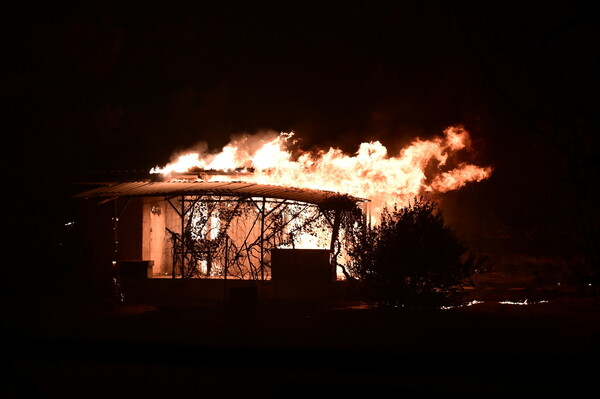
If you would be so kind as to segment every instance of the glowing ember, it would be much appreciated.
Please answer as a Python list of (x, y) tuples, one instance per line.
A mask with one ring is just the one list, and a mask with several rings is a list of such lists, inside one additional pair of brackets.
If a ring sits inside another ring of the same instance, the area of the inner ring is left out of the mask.
[(535, 301), (530, 302), (526, 299), (523, 301), (501, 301), (498, 303), (505, 305), (515, 305), (522, 306), (534, 304), (541, 304), (548, 303), (548, 301), (547, 300), (543, 300), (535, 302)]
[[(396, 156), (390, 156), (386, 147), (378, 141), (361, 143), (355, 155), (348, 155), (336, 148), (314, 152), (292, 151), (294, 133), (283, 133), (269, 137), (245, 136), (234, 140), (216, 154), (193, 152), (180, 155), (175, 161), (163, 167), (154, 167), (150, 173), (161, 173), (167, 180), (173, 173), (184, 173), (194, 169), (228, 171), (244, 169), (253, 171), (252, 181), (259, 183), (327, 190), (351, 195), (371, 200), (372, 213), (376, 216), (384, 206), (403, 206), (416, 196), (425, 193), (441, 193), (458, 189), (470, 182), (477, 182), (489, 177), (492, 171), (491, 167), (481, 167), (461, 161), (449, 166), (449, 159), (456, 159), (460, 152), (470, 150), (469, 133), (460, 126), (447, 128), (442, 136), (429, 140), (416, 139)], [(205, 178), (219, 180), (239, 180), (238, 176), (219, 175)]]
[(547, 300), (533, 301), (529, 301), (526, 299), (523, 301), (504, 301), (494, 302), (492, 301), (488, 302), (476, 300), (473, 300), (462, 305), (454, 306), (443, 306), (439, 309), (448, 310), (457, 308), (468, 307), (475, 305), (489, 303), (495, 303), (503, 305), (516, 305), (521, 306), (541, 304), (546, 304), (550, 302)]

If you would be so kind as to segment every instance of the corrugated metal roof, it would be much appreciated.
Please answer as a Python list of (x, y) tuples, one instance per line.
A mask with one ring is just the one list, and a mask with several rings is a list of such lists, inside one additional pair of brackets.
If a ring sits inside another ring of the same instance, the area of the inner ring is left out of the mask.
[(163, 196), (167, 197), (199, 195), (214, 196), (229, 196), (246, 198), (259, 197), (282, 199), (318, 205), (327, 209), (342, 209), (350, 207), (357, 202), (366, 201), (365, 199), (328, 191), (252, 183), (253, 182), (203, 182), (199, 181), (187, 182), (176, 181), (178, 182), (124, 182), (105, 185), (77, 194), (74, 198), (99, 199), (109, 199), (123, 197)]

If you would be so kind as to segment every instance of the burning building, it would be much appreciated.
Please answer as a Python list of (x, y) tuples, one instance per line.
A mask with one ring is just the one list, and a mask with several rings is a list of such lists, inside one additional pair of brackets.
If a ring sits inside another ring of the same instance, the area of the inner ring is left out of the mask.
[(463, 128), (448, 128), (444, 136), (426, 141), (416, 140), (396, 157), (388, 157), (386, 148), (379, 143), (363, 143), (353, 157), (334, 149), (315, 153), (301, 152), (295, 155), (287, 149), (294, 135), (285, 133), (255, 140), (247, 136), (235, 140), (216, 154), (196, 153), (182, 154), (165, 167), (152, 169), (146, 178), (135, 181), (111, 181), (77, 194), (77, 198), (94, 200), (109, 210), (113, 236), (110, 262), (119, 266), (121, 277), (136, 275), (143, 280), (188, 280), (225, 281), (242, 286), (248, 282), (272, 282), (286, 288), (277, 295), (289, 294), (302, 283), (304, 293), (316, 293), (315, 286), (329, 287), (333, 281), (343, 278), (344, 244), (339, 238), (344, 219), (359, 218), (369, 223), (383, 207), (393, 204), (403, 204), (423, 191), (440, 192), (457, 189), (468, 182), (483, 180), (492, 170), (450, 159), (454, 153), (469, 146), (468, 134)]
[[(300, 258), (309, 261), (305, 268), (324, 285), (338, 279), (337, 258), (340, 251), (339, 232), (341, 219), (344, 213), (354, 213), (366, 204), (366, 200), (348, 195), (321, 190), (296, 188), (238, 181), (204, 181), (200, 179), (180, 176), (177, 180), (120, 182), (102, 185), (76, 195), (77, 198), (95, 200), (109, 210), (113, 233), (112, 263), (119, 268), (122, 277), (135, 276), (145, 278), (246, 280), (255, 281), (289, 281), (295, 275), (300, 280), (307, 280), (296, 266)], [(132, 214), (125, 227), (121, 226), (126, 212)], [(123, 228), (128, 236), (123, 240)]]

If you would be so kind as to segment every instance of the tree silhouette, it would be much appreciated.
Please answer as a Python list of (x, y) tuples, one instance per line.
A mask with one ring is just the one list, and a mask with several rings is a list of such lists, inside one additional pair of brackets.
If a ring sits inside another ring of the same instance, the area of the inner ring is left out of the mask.
[(349, 268), (353, 275), (365, 285), (368, 299), (386, 307), (394, 307), (405, 306), (425, 308), (456, 304), (463, 298), (465, 284), (471, 276), (481, 268), (483, 261), (472, 256), (464, 245), (444, 222), (441, 212), (436, 208), (437, 204), (421, 197), (415, 198), (413, 203), (403, 208), (383, 209), (380, 223), (371, 230), (358, 229), (352, 237), (349, 253), (352, 259)]

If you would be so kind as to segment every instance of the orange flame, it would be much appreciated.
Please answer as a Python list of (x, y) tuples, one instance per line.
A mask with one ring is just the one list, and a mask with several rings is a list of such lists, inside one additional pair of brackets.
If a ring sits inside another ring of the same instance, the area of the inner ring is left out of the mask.
[[(492, 167), (481, 167), (463, 162), (454, 167), (448, 167), (448, 158), (456, 157), (458, 152), (470, 149), (469, 134), (463, 127), (448, 127), (442, 136), (429, 140), (416, 139), (396, 156), (389, 156), (387, 148), (378, 141), (361, 143), (355, 155), (349, 155), (336, 148), (314, 152), (297, 151), (294, 155), (290, 149), (294, 133), (283, 133), (256, 141), (257, 137), (247, 136), (234, 140), (216, 154), (186, 153), (164, 167), (154, 167), (150, 173), (161, 173), (165, 178), (174, 173), (183, 173), (192, 169), (229, 171), (243, 169), (253, 169), (252, 182), (326, 190), (344, 193), (371, 200), (371, 211), (375, 217), (386, 206), (398, 205), (403, 207), (414, 197), (424, 193), (441, 193), (458, 189), (470, 182), (478, 182), (489, 177), (492, 172)], [(207, 178), (222, 180), (239, 180), (240, 177), (219, 175)]]

